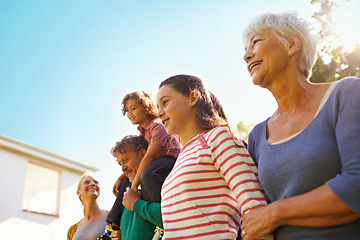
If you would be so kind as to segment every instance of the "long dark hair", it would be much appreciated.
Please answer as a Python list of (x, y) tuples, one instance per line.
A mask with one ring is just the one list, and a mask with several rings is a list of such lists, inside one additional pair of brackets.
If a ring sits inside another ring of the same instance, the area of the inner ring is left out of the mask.
[(220, 102), (216, 96), (205, 88), (201, 79), (195, 76), (187, 75), (182, 74), (173, 76), (165, 80), (160, 84), (159, 89), (163, 86), (167, 85), (171, 87), (180, 93), (186, 96), (190, 95), (192, 91), (199, 91), (200, 95), (197, 105), (197, 120), (201, 127), (208, 130), (218, 126), (227, 126), (230, 130), (229, 124), (222, 106), (221, 106)]

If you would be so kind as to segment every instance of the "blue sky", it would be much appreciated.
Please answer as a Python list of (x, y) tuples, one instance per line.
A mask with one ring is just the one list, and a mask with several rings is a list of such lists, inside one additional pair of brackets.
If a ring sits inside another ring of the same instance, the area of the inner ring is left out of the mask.
[[(297, 9), (299, 15), (309, 19), (317, 7), (310, 4), (311, 0), (290, 1), (286, 0), (267, 1), (263, 0), (244, 1), (240, 0), (188, 0), (168, 1), (78, 0), (45, 1), (0, 0), (0, 133), (79, 162), (100, 168), (97, 174), (103, 191), (99, 200), (104, 208), (110, 208), (113, 200), (111, 192), (113, 183), (121, 171), (108, 151), (117, 140), (128, 134), (137, 134), (137, 130), (126, 117), (122, 116), (120, 103), (124, 94), (137, 90), (143, 90), (155, 94), (158, 86), (161, 81), (175, 74), (183, 73), (195, 75), (203, 79), (208, 88), (220, 98), (229, 119), (233, 125), (242, 120), (249, 123), (257, 123), (268, 117), (275, 109), (275, 102), (267, 91), (252, 85), (250, 76), (242, 59), (243, 51), (241, 36), (243, 28), (251, 18), (265, 12), (279, 12)], [(348, 13), (343, 26), (360, 22), (359, 15)], [(360, 9), (358, 3), (352, 0), (353, 9)]]

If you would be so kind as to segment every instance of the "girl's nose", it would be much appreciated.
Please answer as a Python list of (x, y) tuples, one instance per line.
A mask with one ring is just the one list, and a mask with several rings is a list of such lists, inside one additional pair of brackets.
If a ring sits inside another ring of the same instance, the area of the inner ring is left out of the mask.
[(159, 107), (158, 112), (158, 117), (161, 118), (164, 114), (164, 113), (161, 107), (160, 109)]

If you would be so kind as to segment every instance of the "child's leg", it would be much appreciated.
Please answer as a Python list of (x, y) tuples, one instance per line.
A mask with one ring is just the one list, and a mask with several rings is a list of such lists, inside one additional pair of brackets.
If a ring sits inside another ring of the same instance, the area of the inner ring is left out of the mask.
[(168, 175), (173, 167), (175, 163), (175, 158), (169, 157), (161, 157), (153, 160), (150, 164), (143, 172), (140, 178), (141, 191), (143, 199), (147, 201), (156, 202), (161, 202), (161, 188), (163, 183), (165, 179)]
[(106, 221), (109, 223), (114, 224), (119, 227), (120, 227), (120, 222), (124, 207), (122, 203), (123, 198), (123, 194), (126, 190), (126, 188), (131, 186), (131, 182), (130, 184), (128, 177), (124, 178), (120, 185), (118, 190), (116, 199), (107, 217)]

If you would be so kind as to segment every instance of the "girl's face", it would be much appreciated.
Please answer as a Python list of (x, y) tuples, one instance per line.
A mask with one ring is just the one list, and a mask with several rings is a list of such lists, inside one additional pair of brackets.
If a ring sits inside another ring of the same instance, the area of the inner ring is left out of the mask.
[(248, 70), (253, 79), (253, 83), (262, 87), (267, 87), (272, 81), (272, 79), (276, 79), (279, 75), (279, 74), (283, 73), (289, 62), (289, 55), (287, 51), (284, 47), (280, 45), (278, 39), (271, 30), (264, 30), (260, 32), (251, 32), (249, 36), (248, 41), (245, 48), (244, 60), (246, 61)]
[(86, 198), (93, 197), (97, 198), (100, 194), (100, 189), (98, 181), (96, 180), (91, 176), (85, 176), (81, 181), (79, 185), (79, 188), (77, 192), (79, 196), (81, 199)]
[(130, 99), (127, 100), (125, 104), (125, 108), (127, 115), (127, 116), (133, 125), (137, 124), (141, 124), (147, 121), (148, 120), (147, 113), (144, 107), (138, 100), (130, 98)]
[(156, 97), (158, 110), (158, 115), (167, 130), (168, 134), (180, 135), (185, 130), (187, 125), (192, 119), (191, 114), (194, 110), (194, 107), (191, 106), (190, 100), (190, 96), (186, 96), (181, 93), (177, 91), (169, 85), (163, 85), (159, 90)]

